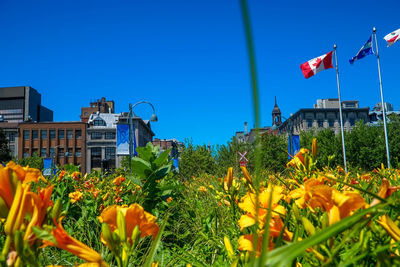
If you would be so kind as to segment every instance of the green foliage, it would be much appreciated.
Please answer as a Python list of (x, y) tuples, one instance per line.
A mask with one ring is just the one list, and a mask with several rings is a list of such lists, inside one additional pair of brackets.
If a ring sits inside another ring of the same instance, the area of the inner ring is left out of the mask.
[[(285, 136), (281, 136), (265, 134), (261, 138), (261, 157), (262, 167), (267, 170), (275, 172), (282, 172), (285, 168), (285, 164), (288, 160), (287, 147), (287, 141)], [(251, 161), (252, 163), (255, 162), (255, 158), (252, 156)]]
[(143, 185), (142, 190), (146, 196), (143, 204), (144, 209), (151, 212), (169, 189), (169, 186), (165, 187), (161, 180), (169, 174), (171, 170), (172, 164), (169, 160), (170, 149), (160, 153), (158, 146), (154, 147), (150, 142), (144, 147), (139, 147), (136, 149), (138, 153), (138, 157), (134, 157), (131, 162), (133, 175), (140, 179), (140, 183)]
[(10, 150), (8, 148), (8, 141), (4, 132), (3, 129), (0, 129), (0, 163), (5, 163), (11, 160)]
[(36, 168), (42, 171), (43, 171), (43, 158), (38, 155), (38, 153), (33, 153), (32, 157), (23, 158), (17, 162), (19, 164), (23, 166), (28, 166), (32, 168)]
[(180, 158), (179, 175), (182, 179), (187, 179), (193, 176), (198, 176), (204, 174), (210, 174), (215, 173), (216, 166), (215, 159), (210, 150), (204, 145), (200, 146), (201, 145), (194, 145), (191, 141), (185, 140), (187, 141), (185, 147), (180, 154)]

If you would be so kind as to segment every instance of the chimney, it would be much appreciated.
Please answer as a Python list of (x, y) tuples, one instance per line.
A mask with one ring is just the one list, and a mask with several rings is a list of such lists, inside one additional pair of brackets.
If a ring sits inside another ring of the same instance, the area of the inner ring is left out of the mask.
[(247, 127), (247, 122), (244, 122), (245, 128), (245, 133), (247, 136), (248, 132)]

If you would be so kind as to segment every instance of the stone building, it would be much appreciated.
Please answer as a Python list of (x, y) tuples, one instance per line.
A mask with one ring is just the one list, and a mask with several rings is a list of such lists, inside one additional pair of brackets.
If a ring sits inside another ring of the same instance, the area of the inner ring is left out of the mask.
[(102, 113), (98, 112), (95, 114), (91, 114), (88, 120), (88, 124), (86, 140), (87, 140), (86, 146), (87, 150), (86, 167), (86, 172), (89, 173), (94, 169), (100, 170), (101, 168), (106, 169), (113, 169), (120, 166), (120, 160), (116, 154), (116, 137), (117, 123), (121, 114), (107, 113)]
[[(282, 124), (278, 129), (283, 133), (289, 133), (292, 127), (293, 134), (298, 134), (302, 131), (318, 130), (325, 129), (332, 129), (336, 134), (340, 133), (340, 117), (338, 105), (339, 105), (338, 99), (319, 99), (314, 107), (315, 108), (302, 108), (292, 115), (285, 121)], [(342, 106), (343, 124), (344, 130), (350, 131), (355, 125), (357, 121), (362, 120), (366, 123), (369, 123), (369, 107), (359, 108), (359, 101), (342, 101)]]

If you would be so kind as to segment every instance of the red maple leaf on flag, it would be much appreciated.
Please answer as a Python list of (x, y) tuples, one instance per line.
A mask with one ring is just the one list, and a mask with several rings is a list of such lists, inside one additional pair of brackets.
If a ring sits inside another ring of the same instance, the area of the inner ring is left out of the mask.
[(317, 68), (319, 68), (320, 64), (321, 66), (322, 60), (319, 58), (316, 59), (316, 60), (312, 65), (316, 67)]

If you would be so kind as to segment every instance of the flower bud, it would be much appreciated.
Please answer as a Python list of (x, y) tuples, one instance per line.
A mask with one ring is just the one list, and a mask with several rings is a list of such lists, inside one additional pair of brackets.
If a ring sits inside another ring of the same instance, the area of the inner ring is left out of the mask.
[(52, 209), (51, 216), (52, 219), (58, 221), (58, 219), (60, 216), (61, 210), (62, 208), (62, 204), (61, 199), (57, 199), (57, 200), (54, 205)]
[(325, 212), (322, 216), (321, 220), (322, 228), (325, 228), (329, 226), (329, 216), (327, 212)]
[(317, 140), (316, 138), (313, 138), (312, 143), (312, 155), (315, 160), (318, 151)]
[(135, 247), (139, 241), (140, 239), (141, 233), (139, 229), (139, 227), (137, 224), (132, 232), (131, 238), (132, 242), (132, 246)]
[(226, 250), (228, 254), (228, 256), (231, 260), (233, 259), (235, 255), (230, 241), (228, 237), (226, 236), (224, 236), (224, 243)]
[(299, 211), (297, 206), (296, 203), (293, 203), (292, 208), (293, 213), (296, 220), (299, 221), (301, 220)]
[(103, 223), (102, 226), (102, 236), (105, 241), (109, 247), (112, 247), (113, 243), (113, 240), (112, 233), (109, 227), (106, 223)]
[(122, 212), (123, 211), (118, 211), (117, 214), (117, 226), (119, 231), (119, 235), (122, 242), (125, 242), (127, 240), (127, 236), (126, 223), (125, 218)]
[(315, 228), (311, 222), (305, 217), (302, 217), (302, 221), (304, 228), (305, 229), (309, 236), (311, 236), (315, 234)]

